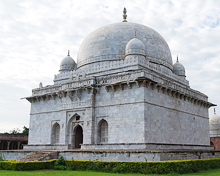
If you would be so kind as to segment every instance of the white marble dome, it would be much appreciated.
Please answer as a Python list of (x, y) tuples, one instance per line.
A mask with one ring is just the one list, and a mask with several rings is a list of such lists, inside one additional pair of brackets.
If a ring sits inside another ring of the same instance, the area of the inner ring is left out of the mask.
[(140, 40), (135, 37), (135, 38), (132, 39), (127, 43), (125, 51), (125, 56), (132, 54), (145, 55), (145, 46)]
[(127, 22), (119, 22), (102, 27), (89, 34), (82, 43), (80, 47), (78, 52), (77, 63), (77, 68), (80, 69), (87, 65), (91, 64), (95, 62), (105, 62), (119, 60), (125, 58), (125, 48), (127, 44), (130, 40), (134, 38), (135, 30), (136, 32), (137, 38), (141, 40), (144, 45), (145, 53), (150, 62), (156, 63), (162, 66), (171, 71), (173, 71), (173, 66), (172, 62), (171, 53), (168, 45), (160, 34), (154, 30), (146, 26), (139, 24)]
[(185, 78), (185, 69), (183, 65), (177, 60), (175, 64), (173, 66), (173, 73), (179, 76), (184, 76)]
[(215, 114), (213, 115), (209, 118), (210, 135), (210, 137), (219, 137), (220, 135), (220, 116), (219, 116)]
[(74, 60), (69, 56), (69, 54), (61, 61), (60, 66), (60, 72), (62, 72), (74, 70), (76, 69), (76, 64)]

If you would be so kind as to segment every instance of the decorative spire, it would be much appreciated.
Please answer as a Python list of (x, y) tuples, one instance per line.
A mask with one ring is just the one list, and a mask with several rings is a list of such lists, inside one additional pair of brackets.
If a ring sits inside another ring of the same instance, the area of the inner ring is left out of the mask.
[(177, 57), (177, 62), (179, 62), (178, 59), (178, 54)]
[(70, 56), (69, 51), (68, 49), (68, 55), (66, 56)]
[(215, 107), (214, 109), (214, 114), (216, 114)]
[(126, 11), (127, 12), (126, 8), (124, 6), (123, 15), (123, 22), (127, 22), (126, 18), (127, 19)]

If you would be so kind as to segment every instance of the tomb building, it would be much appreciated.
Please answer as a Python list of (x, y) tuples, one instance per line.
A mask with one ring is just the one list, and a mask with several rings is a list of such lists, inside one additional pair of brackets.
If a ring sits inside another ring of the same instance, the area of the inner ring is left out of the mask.
[(215, 150), (220, 150), (220, 116), (216, 114), (215, 109), (214, 107), (214, 113), (211, 117), (210, 115), (209, 121), (210, 131), (210, 142), (211, 146), (214, 146)]
[(38, 88), (32, 90), (32, 95), (26, 98), (31, 104), (29, 136), (27, 149), (72, 149), (79, 148), (87, 150), (92, 149), (210, 149), (209, 125), (208, 110), (213, 104), (208, 101), (208, 97), (199, 91), (191, 89), (185, 73), (185, 69), (178, 59), (174, 65), (173, 63), (170, 50), (168, 45), (164, 39), (158, 32), (147, 26), (127, 21), (126, 9), (124, 9), (123, 22), (114, 23), (100, 28), (94, 31), (88, 35), (79, 47), (77, 59), (77, 63), (72, 59), (69, 53), (61, 62), (59, 72), (54, 78), (54, 85), (44, 86), (41, 83)]

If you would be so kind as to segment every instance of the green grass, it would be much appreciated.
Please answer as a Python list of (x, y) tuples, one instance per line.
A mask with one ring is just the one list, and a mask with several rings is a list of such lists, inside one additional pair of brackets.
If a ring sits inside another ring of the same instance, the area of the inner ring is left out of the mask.
[[(3, 176), (51, 176), (49, 175), (56, 176), (63, 176), (61, 175), (70, 176), (164, 176), (166, 175), (160, 174), (161, 175), (151, 174), (146, 174), (148, 175), (140, 174), (122, 174), (106, 173), (100, 172), (82, 171), (64, 171), (46, 170), (28, 171), (12, 171), (0, 170), (0, 175)], [(215, 170), (202, 171), (197, 173), (185, 174), (179, 175), (181, 174), (167, 174), (166, 176), (220, 176), (220, 169), (213, 169)]]

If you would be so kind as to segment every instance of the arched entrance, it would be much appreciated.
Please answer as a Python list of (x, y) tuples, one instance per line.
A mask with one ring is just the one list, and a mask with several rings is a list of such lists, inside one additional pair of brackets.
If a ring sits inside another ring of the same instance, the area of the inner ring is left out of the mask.
[(79, 144), (83, 144), (83, 130), (81, 126), (77, 126), (79, 127), (76, 127), (75, 132), (75, 148), (81, 148), (81, 145)]
[(1, 150), (7, 150), (8, 142), (6, 141), (1, 141)]
[(16, 141), (11, 141), (10, 143), (9, 150), (18, 149), (18, 142)]

